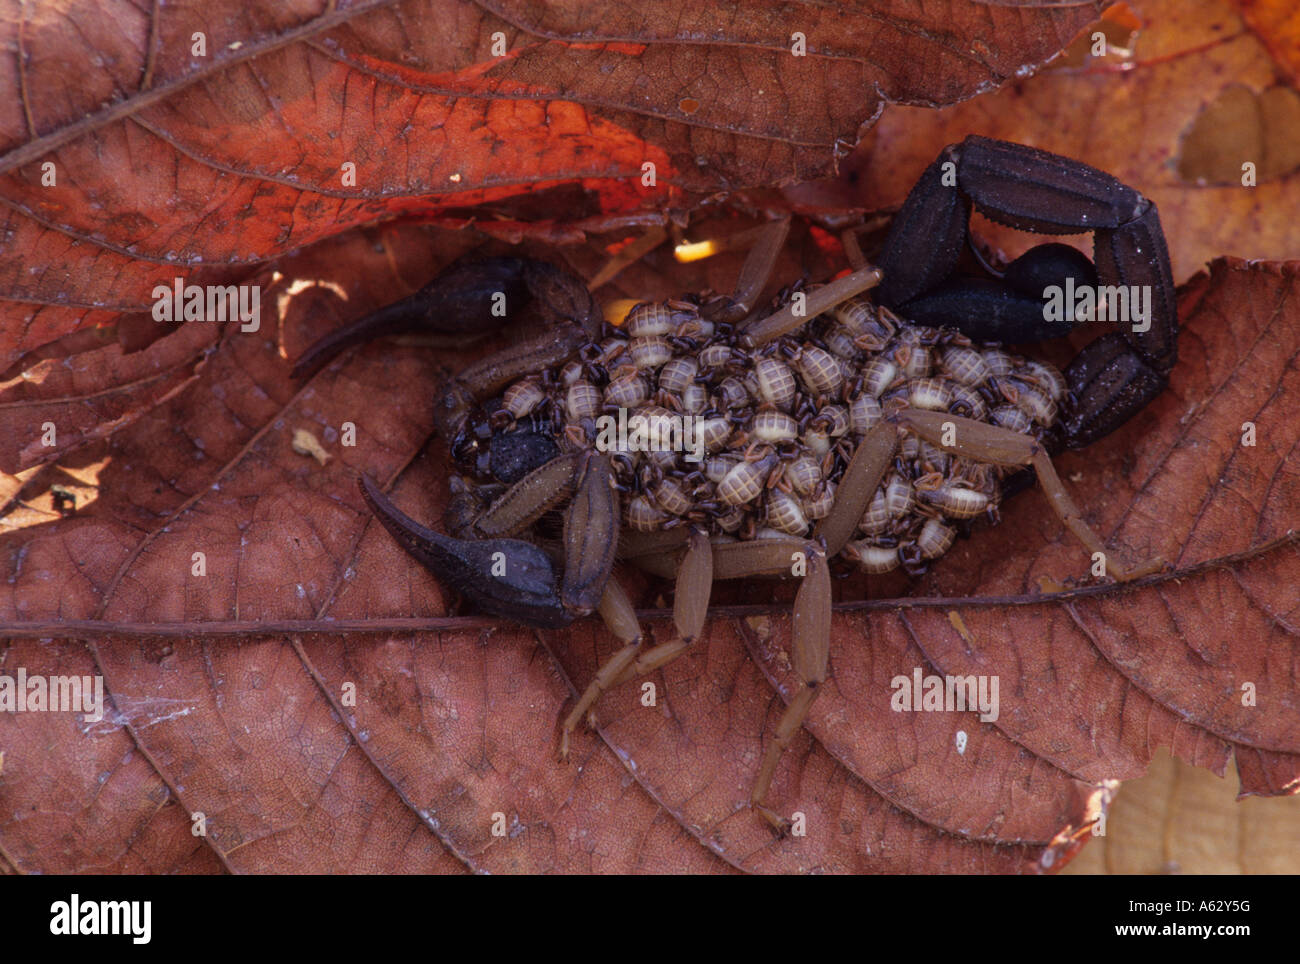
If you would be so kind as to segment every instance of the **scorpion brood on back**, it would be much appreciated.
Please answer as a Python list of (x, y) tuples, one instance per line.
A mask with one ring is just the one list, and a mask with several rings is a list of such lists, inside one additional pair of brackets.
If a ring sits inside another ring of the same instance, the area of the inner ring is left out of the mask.
[[(754, 311), (789, 224), (775, 221), (747, 259), (734, 294), (638, 305), (618, 329), (609, 327), (581, 279), (543, 262), (508, 257), (454, 264), (421, 291), (322, 339), (295, 366), (296, 377), (311, 373), (348, 345), (382, 334), (417, 329), (474, 334), (501, 325), (500, 302), (541, 315), (543, 330), (450, 378), (436, 400), (435, 419), (458, 467), (444, 535), (408, 518), (364, 475), (361, 492), (376, 517), (411, 555), (485, 612), (541, 627), (560, 627), (596, 610), (623, 645), (603, 664), (563, 723), (561, 753), (606, 689), (671, 662), (701, 636), (714, 580), (776, 575), (801, 579), (793, 612), (792, 663), (799, 685), (769, 742), (749, 802), (778, 830), (786, 821), (764, 802), (783, 749), (800, 727), (829, 669), (831, 598), (828, 560), (841, 554), (872, 572), (919, 571), (951, 546), (955, 523), (984, 513), (995, 519), (1007, 475), (1032, 467), (1059, 518), (1115, 579), (1131, 579), (1158, 570), (1162, 561), (1131, 562), (1108, 548), (1086, 522), (1052, 467), (1049, 448), (1085, 446), (1120, 426), (1162, 390), (1176, 359), (1177, 316), (1168, 257), (1155, 205), (1109, 175), (1069, 159), (1014, 144), (972, 137), (943, 151), (917, 183), (894, 220), (877, 262), (821, 286), (788, 289), (771, 312)], [(1145, 324), (1101, 333), (1063, 371), (1004, 352), (1000, 346), (1067, 334), (1075, 319), (1047, 318), (1047, 290), (1143, 288), (1151, 311)], [(972, 207), (1011, 227), (1047, 235), (1094, 231), (1094, 260), (1061, 244), (1038, 245), (1000, 271), (967, 276), (958, 267)], [(616, 560), (675, 580), (672, 640), (648, 647), (632, 603), (612, 574)], [(600, 422), (613, 415), (699, 419), (699, 462), (678, 449), (610, 443)]]
[[(978, 347), (956, 330), (915, 325), (863, 299), (853, 298), (758, 349), (743, 349), (734, 326), (704, 318), (697, 303), (685, 300), (635, 306), (620, 327), (606, 326), (601, 339), (580, 346), (575, 359), (514, 382), (467, 420), (452, 448), (465, 475), (458, 489), (464, 501), (449, 518), (458, 535), (469, 534), (489, 495), (500, 494), (482, 439), (520, 434), (552, 436), (556, 447), (535, 444), (524, 472), (563, 452), (608, 451), (626, 528), (644, 533), (696, 526), (711, 536), (741, 540), (807, 536), (834, 506), (835, 492), (859, 440), (890, 411), (911, 408), (962, 415), (1038, 439), (1053, 426), (1067, 386), (1053, 367), (990, 347)], [(1010, 469), (950, 454), (904, 429), (894, 467), (880, 483), (842, 555), (875, 574), (901, 565), (915, 575), (951, 547), (955, 522), (984, 514), (996, 520), (1001, 480)], [(654, 426), (674, 433), (673, 444), (658, 446)], [(649, 427), (628, 444), (626, 425)]]

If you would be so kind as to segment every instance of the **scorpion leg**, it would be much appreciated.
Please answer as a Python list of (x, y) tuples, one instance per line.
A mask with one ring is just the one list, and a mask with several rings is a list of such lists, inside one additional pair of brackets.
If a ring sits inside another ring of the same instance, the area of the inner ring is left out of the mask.
[(737, 317), (744, 318), (753, 311), (762, 292), (768, 281), (789, 233), (790, 221), (789, 216), (768, 222), (760, 232), (756, 242), (746, 258), (741, 270), (732, 299)]
[[(801, 550), (802, 540), (778, 538), (746, 541), (713, 541), (712, 548), (714, 578), (721, 581), (756, 576), (779, 576), (791, 574), (791, 553)], [(644, 551), (626, 556), (633, 564), (647, 572), (671, 579), (677, 571), (680, 552), (668, 546), (658, 547), (648, 545)]]
[(434, 419), (439, 434), (453, 446), (476, 400), (488, 397), (516, 379), (563, 361), (589, 339), (583, 328), (571, 324), (561, 323), (506, 348), (468, 367), (455, 377), (448, 379), (434, 409)]
[(788, 215), (722, 239), (699, 242), (698, 247), (702, 253), (683, 256), (681, 247), (677, 249), (678, 260), (693, 260), (722, 251), (739, 247), (744, 243), (753, 242), (742, 266), (733, 294), (727, 298), (721, 298), (704, 309), (705, 315), (712, 321), (730, 324), (735, 324), (751, 314), (768, 281), (789, 233), (790, 220)]
[(639, 557), (675, 552), (685, 546), (690, 532), (682, 526), (653, 532), (640, 532), (633, 530), (626, 531), (620, 540), (619, 555), (622, 559), (635, 560)]
[(882, 271), (875, 266), (868, 266), (836, 280), (807, 294), (802, 310), (796, 314), (796, 306), (793, 302), (766, 317), (752, 321), (745, 326), (740, 335), (740, 343), (747, 348), (759, 347), (805, 324), (811, 319), (856, 295), (881, 283)]
[[(713, 542), (711, 548), (711, 568), (713, 580), (717, 581), (759, 576), (788, 576), (792, 570), (794, 554), (804, 550), (805, 542), (793, 539), (765, 539), (746, 542)], [(617, 685), (665, 666), (686, 651), (690, 644), (679, 632), (678, 638), (643, 651), (613, 682)], [(632, 560), (637, 566), (655, 574), (670, 576), (675, 569), (680, 574), (682, 567), (677, 564), (678, 553), (660, 552), (637, 557)]]
[(466, 535), (480, 539), (513, 536), (522, 532), (546, 512), (556, 507), (575, 493), (581, 475), (582, 453), (575, 452), (559, 456), (534, 470), (515, 483), (472, 522)]
[[(788, 823), (764, 802), (782, 753), (803, 722), (827, 672), (830, 634), (831, 596), (826, 548), (820, 543), (788, 539), (775, 539), (746, 542), (726, 542), (713, 545), (713, 578), (728, 579), (765, 575), (790, 575), (798, 552), (806, 559), (807, 571), (796, 597), (793, 624), (793, 662), (800, 685), (780, 719), (775, 736), (767, 746), (751, 795), (751, 806), (762, 814), (778, 833), (785, 833)], [(680, 637), (636, 655), (608, 685), (617, 685), (666, 665), (688, 650), (691, 640)], [(673, 553), (636, 557), (635, 564), (656, 570), (665, 564), (671, 568)]]
[[(825, 543), (828, 557), (836, 555), (849, 540), (891, 462), (898, 445), (897, 430), (892, 423), (881, 421), (866, 432), (855, 450), (837, 490), (837, 496), (830, 513), (818, 523), (813, 536)], [(713, 549), (715, 577), (722, 580), (762, 575), (781, 575), (789, 573), (791, 552), (799, 550), (798, 540), (763, 539), (744, 542), (731, 541), (715, 543)], [(676, 530), (644, 534), (629, 533), (620, 553), (640, 568), (657, 575), (670, 577), (675, 570), (677, 553), (682, 537)]]
[[(807, 294), (805, 303), (797, 315), (793, 303), (764, 318), (748, 320), (743, 327), (740, 340), (744, 348), (758, 347), (804, 324), (810, 319), (879, 283), (882, 275), (878, 268), (864, 265), (850, 274)], [(736, 323), (750, 316), (770, 276), (788, 235), (790, 224), (789, 217), (769, 221), (759, 230), (756, 241), (743, 264), (734, 293), (713, 315), (714, 320)]]
[(627, 267), (644, 257), (665, 241), (668, 237), (668, 232), (662, 225), (650, 228), (639, 238), (630, 243), (616, 254), (611, 256), (587, 283), (588, 291), (595, 291), (611, 281)]
[[(1093, 553), (1101, 553), (1108, 574), (1120, 581), (1127, 581), (1159, 571), (1166, 563), (1158, 558), (1142, 562), (1130, 562), (1108, 550), (1102, 540), (1088, 525), (1057, 474), (1043, 445), (1028, 436), (982, 422), (945, 413), (909, 408), (901, 410), (896, 416), (899, 421), (922, 438), (945, 451), (983, 462), (1006, 466), (1030, 466), (1034, 468), (1053, 509), (1074, 535)], [(951, 423), (953, 444), (944, 444), (944, 423)]]
[(801, 728), (828, 670), (832, 600), (829, 571), (825, 549), (815, 543), (808, 546), (807, 561), (808, 569), (796, 596), (792, 627), (792, 647), (793, 663), (799, 686), (780, 719), (774, 737), (767, 745), (762, 763), (751, 793), (751, 805), (782, 835), (788, 830), (788, 822), (765, 803), (779, 760), (793, 737)]
[(857, 446), (838, 487), (834, 504), (830, 512), (817, 525), (813, 536), (825, 541), (827, 555), (832, 557), (839, 553), (853, 535), (870, 501), (891, 464), (899, 443), (897, 430), (892, 423), (881, 421), (868, 430)]
[[(801, 726), (826, 674), (829, 648), (831, 597), (827, 557), (839, 552), (851, 535), (891, 461), (899, 443), (896, 425), (882, 421), (867, 432), (854, 452), (839, 488), (840, 493), (830, 514), (818, 524), (812, 546), (795, 540), (764, 540), (720, 543), (714, 547), (714, 578), (729, 579), (763, 575), (789, 575), (795, 552), (805, 552), (809, 568), (796, 597), (793, 639), (794, 665), (801, 684), (779, 722), (774, 739), (768, 744), (751, 796), (751, 804), (780, 834), (787, 830), (787, 822), (764, 803), (782, 753)], [(634, 658), (610, 686), (647, 673), (672, 661), (689, 647), (689, 642), (680, 638), (653, 648), (638, 657), (630, 646)], [(652, 549), (632, 559), (638, 566), (664, 574), (672, 570), (675, 553)]]
[[(748, 575), (778, 575), (789, 573), (792, 552), (800, 549), (803, 544), (792, 540), (764, 540), (760, 542), (739, 543), (733, 542), (710, 544), (710, 569), (713, 581), (738, 578)], [(665, 666), (684, 653), (695, 640), (687, 638), (679, 629), (677, 637), (638, 654), (613, 682), (617, 685)], [(635, 564), (650, 571), (677, 570), (679, 582), (686, 560), (678, 567), (675, 554), (666, 553), (659, 556), (649, 556), (635, 559)]]
[(575, 615), (587, 615), (596, 609), (609, 581), (617, 549), (621, 518), (618, 493), (614, 488), (609, 460), (603, 453), (585, 453), (585, 462), (576, 493), (565, 513), (563, 537), (564, 573), (561, 585), (561, 599), (565, 609)]
[[(625, 644), (602, 665), (564, 722), (560, 746), (561, 760), (568, 756), (570, 736), (586, 716), (594, 726), (594, 715), (589, 712), (605, 691), (627, 678), (642, 674), (635, 671), (628, 673), (641, 656), (644, 637), (631, 602), (617, 580), (609, 579), (599, 605), (599, 611), (610, 631)], [(714, 575), (710, 542), (702, 531), (691, 530), (688, 547), (677, 573), (673, 621), (676, 636), (673, 641), (651, 649), (652, 653), (667, 647), (675, 647), (674, 655), (686, 649), (698, 639), (705, 623)]]

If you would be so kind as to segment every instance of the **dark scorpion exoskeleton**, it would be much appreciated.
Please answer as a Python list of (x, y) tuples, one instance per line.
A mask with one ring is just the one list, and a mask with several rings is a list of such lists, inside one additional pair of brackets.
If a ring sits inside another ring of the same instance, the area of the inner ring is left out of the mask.
[[(765, 754), (749, 800), (778, 830), (786, 822), (764, 802), (782, 750), (800, 727), (827, 672), (831, 619), (829, 559), (838, 555), (874, 573), (901, 566), (916, 573), (952, 545), (954, 520), (995, 515), (1005, 479), (1032, 466), (1060, 518), (1116, 579), (1131, 579), (1160, 569), (1161, 560), (1136, 563), (1104, 548), (1057, 477), (1048, 452), (1088, 444), (1115, 429), (1160, 393), (1176, 358), (1177, 310), (1168, 257), (1155, 206), (1115, 178), (1078, 162), (1020, 145), (971, 137), (946, 149), (917, 182), (894, 220), (875, 267), (866, 265), (828, 284), (790, 293), (769, 313), (754, 311), (789, 225), (778, 221), (755, 244), (732, 297), (699, 297), (635, 306), (619, 327), (609, 326), (582, 281), (546, 263), (511, 257), (455, 264), (419, 292), (324, 338), (297, 362), (295, 377), (313, 372), (347, 345), (398, 331), (481, 332), (503, 324), (502, 303), (513, 316), (530, 307), (546, 321), (541, 331), (451, 378), (437, 399), (436, 422), (458, 468), (444, 535), (407, 518), (364, 476), (361, 491), (374, 514), (411, 555), (482, 611), (538, 627), (559, 627), (597, 610), (623, 645), (598, 671), (563, 724), (561, 754), (604, 690), (668, 663), (703, 632), (713, 580), (761, 576), (802, 576), (794, 605), (793, 664), (800, 683)], [(1146, 322), (1101, 333), (1061, 372), (997, 347), (1065, 334), (1074, 322), (1046, 320), (1047, 291), (1064, 285), (1144, 290), (1151, 306)], [(1061, 244), (1039, 245), (998, 272), (972, 278), (956, 274), (973, 207), (1007, 225), (1034, 233), (1095, 233), (1094, 261)], [(673, 640), (647, 647), (631, 602), (611, 575), (616, 559), (676, 580)], [(681, 451), (602, 444), (599, 424), (613, 414), (698, 419), (698, 462)]]

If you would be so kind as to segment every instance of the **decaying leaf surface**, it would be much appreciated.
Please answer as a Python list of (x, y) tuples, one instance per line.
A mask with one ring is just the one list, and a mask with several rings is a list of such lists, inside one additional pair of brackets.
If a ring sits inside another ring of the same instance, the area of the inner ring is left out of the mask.
[[(34, 466), (1, 478), (0, 621), (48, 627), (0, 650), (0, 674), (103, 674), (110, 704), (102, 722), (64, 713), (0, 715), (0, 867), (8, 871), (834, 871), (1023, 872), (1055, 868), (1074, 851), (1119, 779), (1140, 775), (1165, 744), (1182, 760), (1222, 773), (1232, 756), (1247, 794), (1293, 793), (1300, 751), (1296, 698), (1297, 267), (1221, 261), (1182, 292), (1183, 356), (1169, 392), (1118, 434), (1061, 462), (1062, 475), (1108, 543), (1169, 558), (1177, 571), (1141, 587), (1088, 589), (1087, 559), (1034, 492), (1005, 506), (1006, 525), (974, 533), (920, 583), (842, 581), (830, 680), (778, 772), (772, 799), (804, 815), (808, 836), (776, 842), (745, 805), (759, 758), (789, 692), (787, 586), (747, 619), (716, 615), (696, 651), (656, 675), (653, 707), (638, 682), (609, 693), (567, 767), (553, 761), (555, 722), (615, 643), (593, 622), (542, 635), (471, 618), (437, 630), (234, 637), (203, 629), (215, 621), (388, 620), (443, 614), (453, 601), (370, 521), (354, 482), (366, 470), (416, 519), (439, 519), (448, 494), (427, 404), (436, 375), (466, 355), (383, 343), (335, 362), (304, 386), (287, 381), (288, 362), (317, 336), (419, 285), (483, 236), (383, 227), (348, 233), (259, 270), (261, 260), (362, 221), (415, 210), (515, 238), (527, 222), (560, 238), (636, 221), (669, 199), (817, 171), (883, 97), (928, 102), (955, 99), (1018, 70), (1044, 22), (1066, 40), (1079, 9), (974, 5), (928, 6), (924, 25), (876, 12), (858, 32), (836, 22), (836, 48), (813, 79), (788, 73), (788, 25), (759, 22), (744, 38), (645, 10), (634, 35), (584, 32), (584, 8), (477, 6), (430, 40), (420, 28), (441, 6), (381, 3), (253, 22), (244, 36), (208, 34), (210, 64), (123, 55), (83, 129), (83, 91), (10, 117), (9, 185), (30, 193), (6, 208), (6, 237), (49, 274), (12, 272), (20, 309), (4, 359), (37, 348), (46, 357), (0, 395), (0, 467)], [(1061, 119), (1087, 110), (1057, 91), (1033, 129), (989, 128), (1104, 165), (1159, 200), (1182, 279), (1210, 252), (1280, 253), (1288, 180), (1216, 224), (1191, 188), (1160, 194), (1147, 169)], [(181, 274), (196, 282), (250, 278), (263, 286), (263, 329), (189, 325), (138, 355), (158, 329), (126, 295)], [(914, 671), (998, 675), (1000, 715), (893, 713), (890, 680)], [(917, 123), (914, 141), (882, 129), (875, 142), (882, 207), (894, 204), (939, 146), (968, 132)], [(1145, 78), (1200, 52), (1233, 54), (1218, 69), (1264, 83), (1235, 34), (1206, 36), (1167, 12), (1180, 30), (1129, 72)], [(665, 272), (653, 257), (626, 270), (615, 285), (636, 298), (731, 284), (735, 263)], [(803, 107), (716, 103), (681, 85), (709, 80), (751, 95), (757, 70), (774, 69)], [(785, 256), (780, 277), (826, 276), (826, 253), (807, 243)], [(39, 149), (76, 168), (63, 193), (37, 194)], [(68, 41), (32, 13), (16, 50), (58, 49)], [(677, 85), (650, 91), (685, 116), (645, 106), (628, 66)], [(373, 179), (354, 190), (321, 186), (352, 156)], [(595, 246), (546, 254), (593, 270), (602, 254)], [(79, 641), (51, 621), (117, 621)], [(496, 64), (483, 54), (499, 21), (513, 55)], [(643, 160), (660, 165), (662, 193), (635, 187)], [(661, 583), (629, 579), (642, 605), (661, 607)], [(721, 603), (770, 592), (749, 584), (718, 588)], [(294, 450), (301, 432), (319, 439), (327, 460)], [(60, 425), (54, 453), (37, 440), (47, 415)], [(1203, 79), (1184, 67), (1165, 80), (1173, 93)], [(51, 482), (76, 495), (77, 511), (63, 518)], [(373, 134), (410, 123), (400, 150)], [(875, 50), (898, 69), (874, 87)], [(174, 628), (167, 637), (123, 630), (126, 624)], [(168, 25), (182, 38), (205, 24)]]
[(1244, 22), (1260, 39), (1269, 51), (1272, 58), (1289, 77), (1293, 87), (1300, 79), (1300, 12), (1284, 0), (1233, 0)]
[(1232, 779), (1222, 779), (1205, 770), (1194, 768), (1160, 751), (1146, 776), (1125, 783), (1112, 804), (1106, 835), (1084, 849), (1068, 866), (1064, 873), (1155, 874), (1294, 874), (1300, 871), (1300, 823), (1296, 819), (1294, 798), (1238, 799)]
[[(879, 601), (837, 615), (831, 679), (778, 773), (772, 797), (808, 820), (809, 836), (776, 841), (745, 805), (753, 775), (789, 688), (784, 605), (747, 620), (714, 617), (698, 650), (655, 675), (656, 705), (644, 706), (639, 682), (615, 690), (600, 703), (600, 731), (580, 736), (570, 765), (554, 762), (555, 725), (568, 700), (615, 644), (595, 622), (543, 635), (475, 621), (447, 631), (233, 638), (202, 633), (205, 620), (386, 619), (446, 612), (445, 593), (369, 520), (353, 481), (361, 469), (393, 488), (394, 500), (417, 519), (438, 519), (448, 493), (426, 401), (438, 368), (459, 356), (380, 343), (335, 362), (302, 387), (287, 381), (288, 361), (264, 338), (225, 329), (190, 388), (116, 432), (90, 511), (15, 531), (5, 539), (0, 611), (7, 622), (91, 618), (157, 625), (195, 624), (177, 639), (95, 635), (89, 642), (16, 640), (5, 651), (0, 673), (103, 674), (111, 706), (98, 724), (74, 714), (1, 715), (0, 858), (16, 870), (267, 871), (692, 871), (761, 870), (1026, 872), (1058, 866), (1111, 792), (1101, 781), (1141, 774), (1158, 745), (1221, 772), (1231, 750), (1255, 793), (1294, 787), (1300, 739), (1294, 692), (1296, 544), (1275, 542), (1295, 529), (1300, 269), (1223, 260), (1183, 292), (1183, 357), (1170, 390), (1122, 431), (1060, 465), (1090, 519), (1113, 545), (1162, 554), (1180, 569), (1151, 585), (1034, 599), (1041, 578), (1087, 583), (1088, 559), (1033, 492), (1006, 506), (1006, 522), (959, 545), (915, 591), (937, 603)], [(321, 283), (285, 299), (284, 338), (297, 346), (424, 280), (416, 265), (460, 254), (463, 235), (444, 237), (447, 249), (389, 244), (389, 228), (305, 253), (296, 276), (313, 277), (344, 254), (370, 273), (345, 301)], [(913, 671), (999, 674), (1001, 715), (893, 713), (890, 678)], [(295, 432), (309, 430), (334, 457), (323, 464), (292, 449)], [(1241, 682), (1255, 683), (1257, 705), (1240, 707)], [(1243, 421), (1257, 423), (1257, 445), (1240, 445)], [(338, 444), (341, 425), (356, 424), (357, 446)], [(193, 813), (205, 814), (207, 836), (192, 835)], [(194, 553), (203, 552), (206, 576), (194, 576)]]
[[(477, 220), (498, 233), (519, 234), (522, 222), (563, 223), (571, 233), (619, 219), (661, 222), (662, 210), (709, 194), (824, 174), (888, 100), (935, 105), (968, 97), (1042, 64), (1096, 14), (1098, 0), (1021, 7), (948, 0), (915, 11), (890, 5), (774, 5), (758, 2), (716, 8), (665, 0), (629, 5), (418, 0), (157, 6), (146, 12), (129, 3), (76, 0), (70, 4), (23, 5), (0, 25), (0, 44), (14, 53), (0, 69), (6, 96), (0, 112), (0, 239), (23, 258), (0, 259), (0, 373), (25, 353), (59, 341), (61, 355), (85, 347), (73, 334), (152, 309), (154, 288), (181, 277), (200, 285), (249, 279), (263, 262), (356, 225), (404, 214)], [(129, 345), (135, 324), (115, 336)]]

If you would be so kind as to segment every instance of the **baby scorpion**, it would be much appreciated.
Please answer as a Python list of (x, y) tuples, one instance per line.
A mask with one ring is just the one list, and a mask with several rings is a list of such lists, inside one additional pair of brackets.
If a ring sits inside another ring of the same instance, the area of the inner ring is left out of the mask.
[[(1106, 548), (1084, 519), (1052, 467), (1050, 450), (1086, 445), (1115, 429), (1160, 393), (1176, 358), (1177, 317), (1169, 261), (1155, 205), (1114, 178), (1082, 163), (1023, 146), (973, 136), (944, 150), (913, 188), (892, 224), (879, 259), (827, 284), (789, 292), (771, 312), (754, 311), (789, 225), (775, 221), (752, 249), (733, 296), (699, 296), (635, 306), (619, 327), (611, 326), (581, 280), (547, 263), (509, 257), (454, 264), (420, 291), (328, 336), (308, 350), (294, 368), (295, 377), (308, 376), (349, 344), (413, 329), (478, 333), (503, 323), (489, 307), (503, 295), (512, 313), (531, 306), (547, 321), (540, 332), (450, 378), (436, 402), (436, 422), (458, 468), (443, 535), (405, 516), (366, 476), (360, 482), (365, 501), (394, 538), (435, 576), (487, 613), (550, 629), (597, 611), (623, 645), (602, 665), (562, 724), (561, 752), (606, 689), (664, 665), (689, 648), (703, 631), (714, 579), (800, 575), (793, 616), (793, 667), (800, 683), (767, 747), (749, 801), (779, 832), (787, 823), (765, 800), (782, 751), (801, 726), (827, 674), (831, 623), (830, 559), (839, 556), (871, 572), (920, 571), (953, 544), (953, 521), (997, 513), (1004, 479), (1031, 466), (1063, 522), (1116, 580), (1154, 573), (1163, 561), (1132, 562)], [(1067, 333), (1073, 323), (1045, 322), (1046, 289), (1071, 285), (1145, 286), (1152, 307), (1149, 325), (1103, 333), (1062, 372), (999, 347)], [(999, 272), (969, 278), (957, 270), (973, 207), (1002, 223), (1035, 233), (1094, 233), (1094, 260), (1062, 244), (1038, 245)], [(600, 445), (601, 419), (621, 415), (698, 419), (703, 459), (688, 462), (685, 452)], [(675, 581), (672, 640), (648, 647), (630, 599), (611, 574), (617, 559)]]

